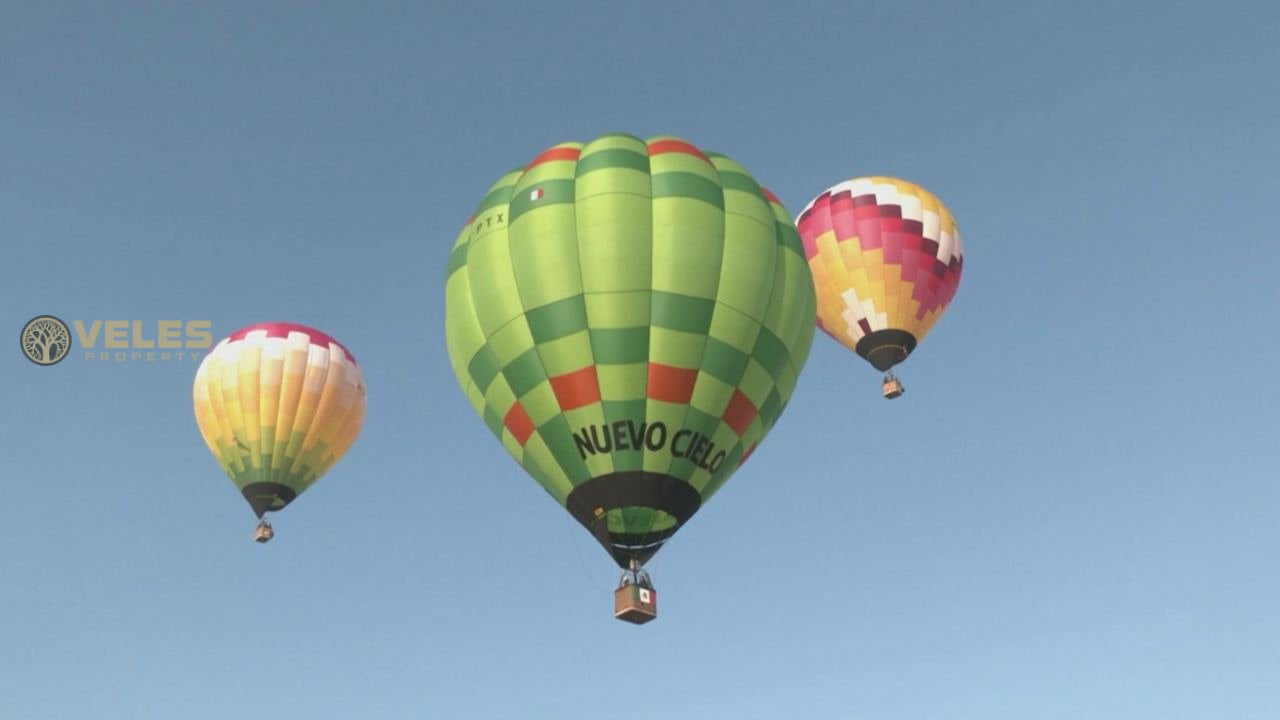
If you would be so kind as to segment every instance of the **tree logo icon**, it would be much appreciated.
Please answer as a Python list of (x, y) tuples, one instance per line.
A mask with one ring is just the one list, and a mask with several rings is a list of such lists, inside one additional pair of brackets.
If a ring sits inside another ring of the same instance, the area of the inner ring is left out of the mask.
[(56, 317), (49, 315), (43, 315), (30, 319), (22, 329), (20, 337), (20, 345), (25, 356), (34, 363), (44, 366), (56, 364), (68, 355), (71, 345), (71, 336), (68, 326)]

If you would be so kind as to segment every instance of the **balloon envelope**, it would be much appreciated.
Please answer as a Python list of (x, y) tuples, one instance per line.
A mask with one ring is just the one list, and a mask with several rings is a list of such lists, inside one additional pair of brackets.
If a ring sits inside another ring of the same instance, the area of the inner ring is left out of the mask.
[(623, 565), (647, 560), (704, 504), (752, 452), (784, 409), (807, 355), (813, 335), (814, 293), (794, 226), (778, 201), (733, 160), (670, 137), (640, 139), (615, 133), (589, 142), (558, 144), (495, 182), (458, 236), (451, 255), (446, 286), (446, 336), (453, 369), (472, 406), (511, 455)]
[(355, 359), (340, 343), (324, 333), (302, 325), (283, 323), (262, 323), (239, 330), (217, 344), (201, 363), (193, 387), (195, 417), (207, 447), (258, 515), (282, 509), (328, 471), (354, 442), (363, 421), (365, 410), (365, 387)]
[(818, 326), (829, 335), (856, 352), (882, 372), (905, 359), (939, 319), (955, 295), (963, 266), (963, 246), (954, 219), (946, 207), (933, 195), (914, 183), (890, 177), (861, 177), (833, 186), (812, 200), (796, 221), (818, 297)]

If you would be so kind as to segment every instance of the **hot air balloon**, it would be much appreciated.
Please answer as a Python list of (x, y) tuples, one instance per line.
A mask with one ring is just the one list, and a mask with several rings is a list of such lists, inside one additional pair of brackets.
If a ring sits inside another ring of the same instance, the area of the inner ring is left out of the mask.
[(448, 264), (445, 319), (448, 350), (457, 380), (476, 412), (516, 461), (607, 550), (624, 572), (615, 599), (615, 616), (639, 624), (656, 614), (656, 595), (643, 567), (752, 453), (784, 409), (808, 354), (813, 332), (814, 292), (795, 228), (780, 203), (735, 161), (671, 137), (640, 138), (614, 133), (589, 142), (557, 144), (494, 183), (457, 237)]
[(886, 374), (881, 389), (886, 398), (901, 396), (904, 388), (891, 369), (909, 356), (949, 305), (957, 289), (963, 265), (963, 247), (953, 216), (935, 196), (916, 184), (890, 177), (860, 177), (831, 187), (811, 201), (796, 221), (818, 297), (817, 326)]
[(354, 357), (342, 344), (323, 332), (301, 325), (286, 323), (262, 323), (238, 330), (217, 344), (200, 364), (193, 387), (195, 418), (206, 445), (260, 519), (254, 539), (266, 543), (274, 533), (264, 514), (281, 510), (310, 487), (336, 463), (357, 438), (365, 413), (365, 385)]

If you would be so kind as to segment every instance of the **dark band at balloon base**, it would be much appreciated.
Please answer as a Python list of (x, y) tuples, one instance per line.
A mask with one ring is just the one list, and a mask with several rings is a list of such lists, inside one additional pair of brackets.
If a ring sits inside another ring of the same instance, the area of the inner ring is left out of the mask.
[(895, 365), (905, 360), (917, 345), (917, 339), (909, 332), (898, 329), (886, 329), (875, 331), (861, 338), (854, 350), (880, 372), (886, 372)]
[(296, 498), (296, 491), (287, 486), (279, 483), (269, 482), (257, 482), (248, 484), (242, 488), (241, 492), (259, 518), (269, 511), (279, 511)]
[[(627, 569), (632, 559), (641, 564), (648, 561), (675, 532), (697, 512), (701, 504), (701, 495), (687, 482), (666, 474), (643, 471), (622, 471), (595, 477), (575, 487), (566, 499), (565, 507), (597, 540), (622, 568)], [(629, 507), (645, 508), (662, 511), (673, 517), (676, 523), (672, 528), (642, 534), (609, 532), (604, 514), (609, 511)]]

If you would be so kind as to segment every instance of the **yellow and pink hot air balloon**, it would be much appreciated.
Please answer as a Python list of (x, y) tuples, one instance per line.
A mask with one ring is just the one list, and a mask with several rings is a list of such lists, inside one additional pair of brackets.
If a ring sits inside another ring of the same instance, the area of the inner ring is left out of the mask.
[(936, 197), (918, 185), (892, 177), (859, 177), (831, 187), (812, 200), (796, 221), (817, 294), (818, 327), (868, 361), (876, 369), (886, 374), (881, 390), (889, 399), (901, 395), (903, 388), (891, 369), (906, 359), (942, 315), (956, 293), (963, 266), (963, 245), (953, 216)]
[(324, 475), (351, 446), (359, 432), (365, 413), (365, 386), (355, 358), (342, 344), (323, 332), (301, 325), (285, 323), (262, 323), (238, 330), (217, 344), (200, 365), (193, 388), (194, 412), (206, 445), (261, 520), (255, 538), (264, 543), (274, 535), (263, 515), (282, 509)]

